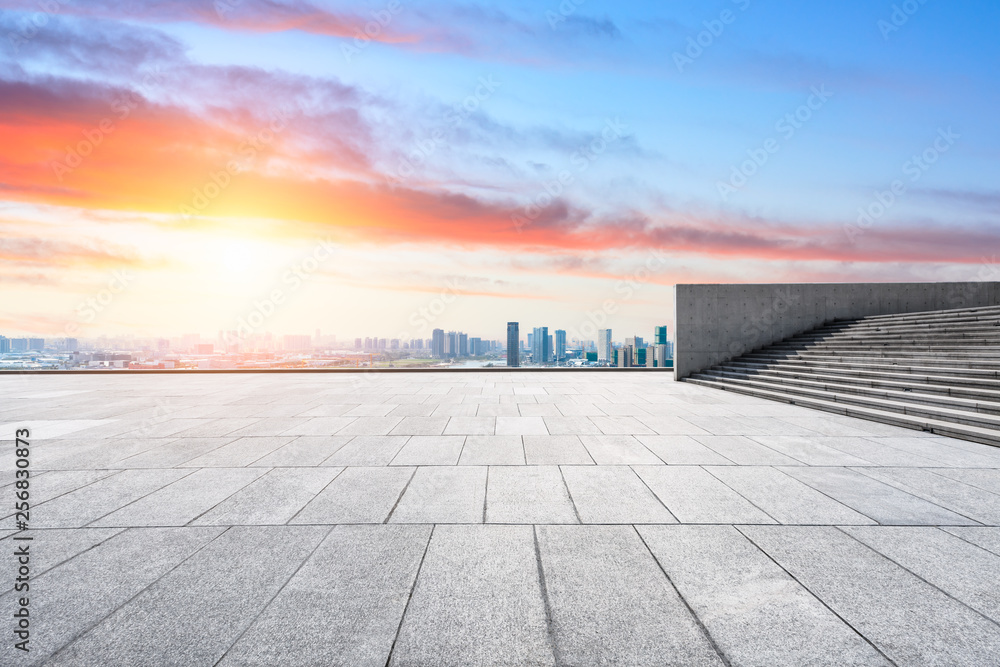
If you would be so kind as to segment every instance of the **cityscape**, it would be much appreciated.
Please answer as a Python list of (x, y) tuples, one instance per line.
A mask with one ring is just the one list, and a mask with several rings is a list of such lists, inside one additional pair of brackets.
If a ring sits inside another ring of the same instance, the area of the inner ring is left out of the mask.
[(471, 336), (465, 332), (434, 329), (430, 338), (357, 337), (350, 339), (321, 333), (276, 335), (267, 332), (239, 337), (235, 331), (219, 331), (215, 337), (195, 333), (172, 337), (103, 336), (96, 338), (0, 337), (0, 370), (177, 370), (371, 368), (492, 368), (555, 367), (594, 368), (604, 367), (672, 369), (673, 343), (668, 337), (668, 325), (655, 326), (650, 340), (635, 334), (616, 342), (611, 328), (597, 330), (597, 340), (568, 339), (566, 330), (535, 327), (522, 333), (519, 322), (508, 322), (505, 337), (495, 339)]

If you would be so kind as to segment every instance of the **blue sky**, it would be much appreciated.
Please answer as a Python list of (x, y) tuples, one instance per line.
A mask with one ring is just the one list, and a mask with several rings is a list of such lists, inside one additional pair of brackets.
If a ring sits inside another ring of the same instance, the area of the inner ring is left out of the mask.
[[(74, 321), (87, 332), (227, 329), (275, 276), (322, 237), (341, 244), (340, 260), (316, 272), (313, 291), (300, 294), (267, 325), (280, 334), (322, 328), (352, 336), (394, 329), (446, 289), (461, 296), (438, 323), (490, 336), (509, 318), (569, 330), (616, 293), (618, 329), (642, 333), (670, 317), (670, 286), (677, 282), (960, 280), (981, 276), (1000, 240), (997, 125), (1000, 6), (990, 2), (784, 2), (752, 0), (701, 2), (320, 2), (265, 0), (220, 3), (67, 1), (47, 15), (32, 2), (1, 2), (4, 42), (0, 51), (0, 226), (0, 281), (11, 309), (1, 327), (52, 336)], [(124, 266), (143, 276), (94, 322), (79, 323), (78, 304)], [(191, 208), (229, 159), (278, 115), (290, 118), (204, 205)], [(136, 106), (71, 171), (59, 169), (125, 93), (135, 96)], [(642, 269), (652, 253), (665, 258), (642, 283), (641, 298), (616, 289)], [(187, 253), (192, 244), (214, 252)]]

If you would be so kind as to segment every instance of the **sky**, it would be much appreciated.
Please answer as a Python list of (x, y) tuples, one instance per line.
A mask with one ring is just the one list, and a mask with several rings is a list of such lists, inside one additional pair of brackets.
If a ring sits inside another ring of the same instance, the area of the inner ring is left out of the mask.
[(672, 285), (680, 283), (998, 280), (1000, 99), (1000, 4), (991, 1), (851, 0), (806, 3), (780, 0), (451, 2), (303, 0), (28, 0), (0, 2), (0, 335), (64, 336), (209, 334), (248, 326), (258, 332), (428, 338), (435, 327), (501, 340), (509, 320), (592, 339), (597, 328), (612, 327), (618, 340), (672, 322)]

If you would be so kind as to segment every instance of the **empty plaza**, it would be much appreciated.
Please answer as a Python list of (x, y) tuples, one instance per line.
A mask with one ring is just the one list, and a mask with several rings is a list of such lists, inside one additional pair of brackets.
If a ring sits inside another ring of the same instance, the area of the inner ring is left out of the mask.
[[(4, 552), (14, 552), (14, 537), (31, 535), (31, 652), (4, 647), (4, 664), (127, 665), (599, 665), (988, 665), (1000, 656), (1000, 448), (683, 383), (662, 372), (467, 372), (432, 373), (289, 373), (8, 375), (1, 377), (3, 439)], [(30, 431), (31, 513), (28, 531), (14, 533), (14, 430)], [(10, 620), (18, 597), (11, 568), (3, 583), (3, 615)]]

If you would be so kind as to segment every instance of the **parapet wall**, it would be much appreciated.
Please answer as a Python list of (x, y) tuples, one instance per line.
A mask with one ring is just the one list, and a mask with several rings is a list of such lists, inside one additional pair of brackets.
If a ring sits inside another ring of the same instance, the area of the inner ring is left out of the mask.
[(675, 313), (674, 375), (678, 379), (793, 335), (807, 331), (835, 319), (849, 319), (874, 315), (906, 313), (994, 305), (1000, 305), (1000, 282), (959, 282), (955, 283), (856, 283), (812, 284), (676, 284), (674, 293)]

